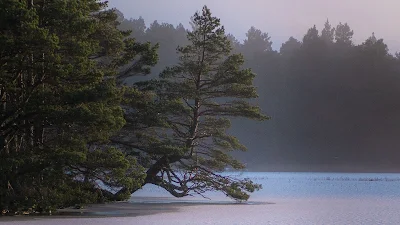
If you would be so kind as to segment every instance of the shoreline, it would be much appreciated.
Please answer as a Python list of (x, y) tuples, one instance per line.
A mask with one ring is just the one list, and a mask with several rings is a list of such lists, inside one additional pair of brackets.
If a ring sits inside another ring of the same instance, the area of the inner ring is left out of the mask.
[(133, 197), (127, 201), (114, 202), (98, 204), (89, 204), (80, 209), (71, 208), (58, 209), (57, 212), (50, 215), (46, 214), (40, 215), (40, 214), (5, 216), (0, 216), (0, 224), (3, 222), (29, 221), (36, 220), (59, 219), (93, 218), (127, 217), (135, 217), (146, 216), (165, 213), (177, 213), (184, 207), (188, 207), (210, 205), (258, 205), (275, 204), (268, 202), (256, 202), (252, 201), (246, 202), (238, 202), (226, 200), (220, 201), (210, 200), (188, 199), (184, 200), (167, 197)]
[(50, 214), (52, 215), (46, 214), (41, 215), (39, 214), (24, 215), (6, 216), (0, 216), (0, 222), (27, 221), (41, 219), (57, 219), (80, 218), (92, 218), (115, 217), (131, 217), (144, 216), (162, 213), (179, 212), (179, 207), (186, 206), (182, 204), (152, 203), (134, 203), (126, 201), (121, 202), (114, 202), (99, 204), (91, 204), (87, 205), (80, 209), (70, 208), (58, 209), (56, 213)]

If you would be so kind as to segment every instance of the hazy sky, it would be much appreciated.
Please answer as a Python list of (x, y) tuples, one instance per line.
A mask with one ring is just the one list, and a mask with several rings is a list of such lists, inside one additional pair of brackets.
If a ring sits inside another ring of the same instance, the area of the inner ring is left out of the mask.
[(137, 18), (141, 15), (148, 24), (155, 20), (175, 24), (182, 23), (185, 27), (189, 27), (188, 23), (191, 16), (204, 5), (208, 6), (214, 15), (220, 18), (228, 33), (232, 33), (240, 40), (244, 40), (246, 31), (252, 26), (270, 34), (275, 49), (279, 49), (280, 45), (291, 36), (301, 39), (307, 29), (314, 25), (321, 31), (324, 23), (328, 17), (332, 25), (336, 26), (340, 22), (347, 22), (355, 33), (353, 40), (357, 43), (362, 42), (374, 32), (377, 38), (383, 38), (388, 45), (391, 52), (400, 51), (400, 0), (282, 0), (134, 0), (110, 0), (110, 6), (117, 8), (124, 13), (126, 18)]

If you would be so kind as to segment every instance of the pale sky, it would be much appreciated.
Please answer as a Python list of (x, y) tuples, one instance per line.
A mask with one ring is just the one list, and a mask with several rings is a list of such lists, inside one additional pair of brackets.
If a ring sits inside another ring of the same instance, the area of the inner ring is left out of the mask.
[(357, 43), (361, 43), (374, 32), (376, 37), (384, 39), (391, 52), (400, 51), (400, 0), (278, 0), (111, 0), (109, 5), (118, 9), (123, 12), (126, 18), (137, 18), (141, 15), (148, 24), (156, 20), (176, 25), (180, 23), (189, 28), (189, 18), (205, 4), (210, 8), (214, 16), (221, 18), (221, 23), (225, 26), (227, 33), (231, 33), (241, 41), (245, 38), (245, 32), (252, 26), (270, 34), (274, 49), (279, 49), (280, 45), (291, 36), (301, 40), (308, 29), (315, 24), (320, 32), (327, 17), (334, 27), (340, 22), (347, 22), (354, 31), (353, 40)]

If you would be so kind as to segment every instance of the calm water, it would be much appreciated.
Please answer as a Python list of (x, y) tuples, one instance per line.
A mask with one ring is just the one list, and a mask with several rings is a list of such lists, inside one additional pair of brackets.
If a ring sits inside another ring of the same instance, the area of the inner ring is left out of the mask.
[[(22, 224), (42, 225), (54, 224), (67, 225), (71, 224), (76, 225), (81, 224), (100, 225), (111, 224), (115, 225), (124, 224), (136, 224), (140, 225), (153, 224), (219, 224), (223, 225), (238, 224), (382, 224), (400, 224), (400, 174), (362, 174), (328, 173), (233, 173), (229, 175), (248, 177), (254, 181), (263, 185), (263, 189), (253, 194), (248, 204), (236, 204), (219, 193), (208, 193), (211, 201), (196, 197), (190, 197), (179, 199), (172, 198), (163, 190), (155, 186), (146, 186), (132, 196), (131, 203), (137, 207), (145, 209), (160, 208), (159, 212), (150, 215), (144, 213), (134, 217), (121, 217), (121, 212), (110, 211), (107, 218), (34, 218), (27, 221), (5, 221), (0, 218), (0, 224)], [(164, 208), (175, 210), (161, 210)], [(203, 203), (214, 203), (209, 205)]]
[[(264, 200), (271, 198), (306, 198), (310, 197), (327, 198), (361, 198), (365, 197), (386, 198), (400, 198), (400, 174), (368, 173), (276, 173), (254, 172), (249, 172), (245, 173), (230, 173), (231, 176), (246, 177), (251, 178), (254, 182), (262, 184), (263, 188), (261, 191), (252, 194), (251, 201)], [(155, 186), (146, 186), (133, 196), (147, 196), (161, 197), (168, 196), (167, 192), (160, 188)], [(207, 193), (210, 198), (221, 200), (221, 196), (225, 200), (224, 196), (213, 193)]]

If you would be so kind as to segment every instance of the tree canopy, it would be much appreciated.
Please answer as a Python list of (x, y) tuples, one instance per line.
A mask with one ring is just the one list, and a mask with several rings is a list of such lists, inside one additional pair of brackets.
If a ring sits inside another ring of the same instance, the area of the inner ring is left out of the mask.
[[(2, 0), (0, 12), (1, 31), (0, 42), (0, 96), (1, 100), (0, 129), (0, 182), (0, 208), (2, 212), (45, 212), (70, 205), (125, 199), (148, 182), (163, 187), (178, 197), (194, 193), (201, 194), (208, 190), (218, 190), (235, 199), (246, 200), (249, 193), (261, 187), (249, 180), (241, 180), (219, 174), (228, 166), (238, 169), (245, 167), (228, 153), (233, 150), (246, 150), (236, 138), (226, 133), (230, 125), (228, 117), (246, 117), (259, 120), (267, 119), (256, 106), (249, 104), (246, 99), (258, 97), (251, 81), (256, 75), (249, 69), (240, 69), (245, 59), (240, 55), (230, 54), (233, 47), (218, 19), (212, 16), (207, 6), (193, 17), (193, 30), (189, 32), (181, 25), (176, 27), (155, 22), (147, 29), (142, 18), (127, 21), (119, 11), (107, 8), (107, 4), (95, 0), (85, 1), (22, 1)], [(158, 51), (161, 57), (162, 66), (169, 65), (158, 79), (132, 85), (131, 77), (138, 74), (148, 74), (158, 59)], [(189, 43), (186, 47), (178, 47), (179, 55), (169, 54), (179, 43)]]
[[(105, 145), (110, 137), (125, 125), (123, 109), (119, 106), (124, 90), (118, 87), (116, 81), (122, 75), (141, 71), (146, 72), (156, 61), (156, 50), (149, 43), (139, 44), (132, 39), (126, 38), (128, 34), (117, 29), (116, 15), (113, 10), (108, 10), (106, 4), (95, 0), (83, 1), (66, 1), (62, 0), (48, 1), (24, 1), (0, 0), (0, 96), (1, 102), (0, 117), (0, 209), (7, 212), (27, 210), (40, 211), (48, 211), (54, 208), (90, 202), (103, 201), (108, 198), (101, 187), (134, 189), (143, 182), (143, 167), (136, 163), (136, 159), (115, 148)], [(118, 69), (123, 65), (128, 66), (123, 70)]]
[[(176, 66), (168, 67), (161, 73), (160, 78), (146, 82), (138, 83), (134, 85), (143, 92), (147, 92), (153, 96), (151, 102), (146, 102), (146, 106), (140, 106), (134, 101), (127, 105), (132, 113), (127, 115), (127, 121), (132, 122), (114, 142), (127, 147), (131, 147), (130, 151), (147, 159), (143, 165), (147, 170), (144, 184), (149, 183), (161, 186), (175, 196), (180, 197), (195, 193), (200, 194), (210, 190), (221, 191), (230, 197), (239, 200), (248, 200), (248, 193), (260, 188), (260, 186), (247, 179), (242, 180), (218, 173), (229, 167), (242, 170), (245, 166), (231, 156), (230, 152), (236, 150), (247, 150), (235, 137), (226, 133), (230, 125), (229, 117), (243, 117), (258, 120), (264, 120), (269, 118), (261, 114), (259, 107), (251, 105), (246, 99), (257, 98), (256, 90), (251, 83), (255, 75), (250, 69), (242, 69), (241, 65), (245, 62), (241, 54), (230, 54), (232, 49), (231, 44), (219, 19), (212, 16), (208, 8), (204, 7), (201, 12), (196, 13), (192, 19), (193, 30), (187, 33), (188, 45), (178, 48), (179, 62)], [(145, 127), (141, 132), (129, 128)], [(143, 118), (137, 116), (139, 111)], [(128, 140), (129, 133), (133, 134)], [(151, 120), (145, 120), (150, 116)]]

